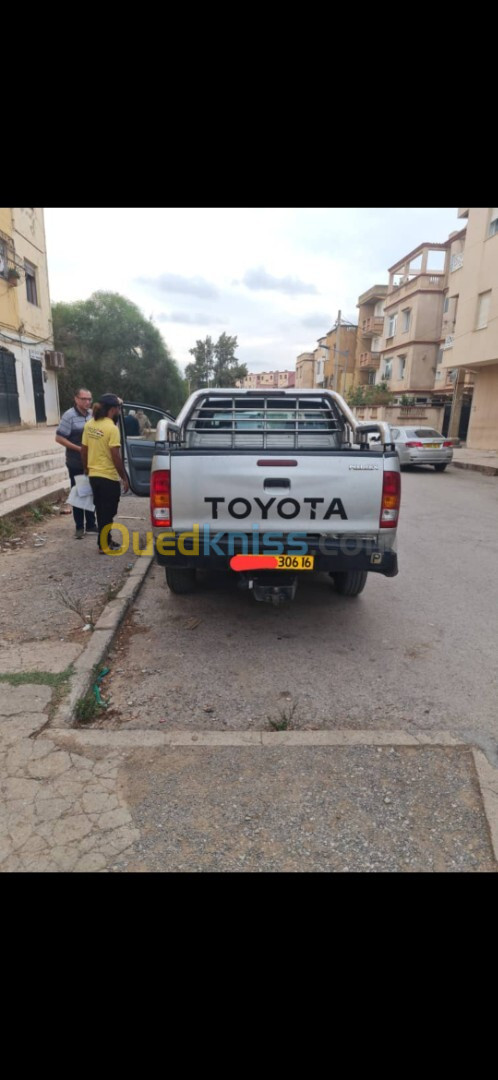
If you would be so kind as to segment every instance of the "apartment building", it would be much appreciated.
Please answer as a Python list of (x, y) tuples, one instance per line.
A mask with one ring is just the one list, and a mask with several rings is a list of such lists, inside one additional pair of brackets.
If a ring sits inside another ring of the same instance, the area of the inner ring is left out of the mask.
[(296, 388), (305, 389), (313, 388), (314, 384), (314, 371), (315, 359), (314, 352), (304, 352), (299, 355), (296, 360), (295, 383)]
[(325, 364), (328, 357), (327, 336), (325, 335), (318, 339), (318, 344), (313, 353), (314, 359), (314, 369), (313, 386), (319, 388), (325, 387)]
[(0, 428), (56, 424), (59, 419), (59, 409), (56, 364), (64, 363), (62, 354), (54, 354), (43, 212), (43, 208), (0, 208)]
[(498, 208), (459, 208), (458, 217), (467, 221), (466, 228), (457, 235), (460, 247), (453, 252), (454, 258), (453, 272), (449, 274), (446, 334), (444, 342), (443, 367), (456, 373), (455, 399), (450, 434), (454, 434), (461, 402), (465, 389), (464, 375), (467, 368), (475, 381), (466, 446), (475, 449), (498, 449)]
[(376, 383), (385, 381), (392, 392), (430, 398), (434, 389), (441, 346), (441, 333), (448, 267), (450, 241), (435, 244), (423, 243), (388, 269), (389, 281), (384, 302), (384, 325), (382, 335), (378, 343), (381, 356), (376, 373)]
[(336, 322), (326, 336), (326, 344), (321, 346), (327, 351), (327, 357), (324, 364), (324, 386), (334, 389), (343, 396), (353, 387), (356, 353), (358, 325), (341, 319), (340, 325)]
[(388, 290), (388, 286), (385, 284), (373, 286), (358, 298), (357, 306), (359, 310), (354, 377), (354, 385), (373, 385), (376, 380), (376, 374), (380, 367), (381, 355), (381, 347), (384, 324), (384, 305)]
[(257, 388), (261, 387), (286, 388), (294, 386), (295, 382), (295, 372), (287, 370), (277, 370), (268, 372), (250, 373), (245, 377), (237, 382), (237, 386), (241, 388)]

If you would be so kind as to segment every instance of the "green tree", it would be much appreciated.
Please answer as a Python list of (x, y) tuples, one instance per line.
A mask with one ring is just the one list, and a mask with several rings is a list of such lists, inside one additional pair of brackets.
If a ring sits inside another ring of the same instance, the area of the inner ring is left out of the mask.
[(220, 387), (231, 387), (235, 386), (236, 382), (247, 375), (247, 366), (239, 361), (235, 356), (235, 351), (237, 347), (237, 337), (232, 337), (223, 332), (214, 347), (216, 360), (214, 368), (214, 385)]
[(190, 386), (190, 393), (200, 388), (208, 386), (212, 381), (215, 362), (214, 346), (211, 337), (208, 335), (204, 341), (198, 339), (195, 346), (189, 350), (189, 353), (194, 356), (194, 361), (188, 365), (185, 370), (185, 376)]
[(384, 405), (389, 405), (392, 399), (392, 394), (389, 390), (387, 382), (383, 381), (375, 385), (360, 385), (351, 390), (347, 396), (347, 400), (350, 406), (371, 405), (369, 406)]
[(63, 351), (66, 359), (65, 369), (59, 373), (59, 389), (61, 410), (67, 409), (72, 403), (75, 390), (81, 386), (89, 387), (95, 398), (106, 392), (114, 392), (125, 400), (136, 401), (166, 409), (176, 416), (185, 398), (183, 381), (179, 370), (157, 328), (142, 313), (134, 303), (118, 293), (99, 291), (92, 294), (88, 300), (71, 303), (57, 302), (52, 308), (55, 349)]
[(230, 387), (235, 386), (236, 381), (247, 375), (247, 366), (239, 361), (234, 354), (237, 347), (237, 336), (232, 337), (223, 332), (215, 344), (209, 335), (204, 341), (198, 340), (195, 347), (189, 350), (190, 354), (194, 356), (194, 361), (186, 367), (185, 375), (190, 385), (191, 392), (199, 388), (210, 386), (219, 387)]

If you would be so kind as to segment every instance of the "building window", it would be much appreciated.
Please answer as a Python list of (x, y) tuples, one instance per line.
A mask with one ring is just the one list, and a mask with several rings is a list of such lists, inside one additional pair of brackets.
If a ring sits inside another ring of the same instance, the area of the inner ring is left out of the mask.
[(385, 363), (384, 374), (383, 376), (385, 380), (389, 380), (391, 378), (392, 374), (392, 362), (390, 361), (386, 361)]
[(395, 335), (396, 331), (397, 319), (397, 313), (390, 316), (388, 320), (388, 330), (387, 337), (391, 337)]
[(498, 234), (498, 208), (493, 208), (491, 211), (490, 222), (488, 231), (488, 235), (491, 236)]
[(443, 349), (439, 347), (438, 351), (437, 356), (436, 366), (438, 366), (442, 363), (443, 355)]
[(36, 275), (36, 268), (31, 264), (25, 260), (24, 264), (26, 279), (26, 284), (27, 300), (31, 303), (38, 306)]
[(399, 379), (402, 380), (404, 379), (406, 363), (406, 356), (398, 356), (399, 370)]
[(443, 313), (445, 314), (448, 312), (449, 308), (449, 297), (446, 297), (444, 303)]
[(453, 272), (457, 270), (462, 267), (463, 263), (463, 252), (462, 252), (451, 255), (450, 264), (450, 272)]
[(411, 312), (411, 308), (406, 308), (408, 309), (403, 309), (402, 313), (403, 317), (402, 332), (407, 332), (410, 326)]
[(368, 374), (368, 385), (374, 385), (375, 383), (375, 371), (369, 371)]
[(485, 328), (488, 323), (488, 319), (491, 295), (491, 289), (489, 291), (479, 294), (478, 299), (477, 319), (476, 328), (477, 329)]

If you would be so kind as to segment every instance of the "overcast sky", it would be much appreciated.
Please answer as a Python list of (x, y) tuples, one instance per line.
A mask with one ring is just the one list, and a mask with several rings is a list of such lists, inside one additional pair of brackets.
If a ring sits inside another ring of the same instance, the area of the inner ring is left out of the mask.
[(373, 285), (387, 282), (387, 268), (422, 242), (444, 242), (450, 232), (462, 228), (456, 208), (420, 209), (267, 208), (257, 209), (45, 208), (45, 219), (51, 302), (82, 300), (98, 289), (118, 292), (135, 302), (147, 317), (151, 315), (182, 370), (191, 359), (188, 350), (209, 333), (214, 340), (224, 331), (238, 338), (237, 356), (252, 371), (293, 368), (298, 353), (314, 349), (318, 337), (330, 330), (340, 308), (344, 318), (357, 322), (356, 298)]

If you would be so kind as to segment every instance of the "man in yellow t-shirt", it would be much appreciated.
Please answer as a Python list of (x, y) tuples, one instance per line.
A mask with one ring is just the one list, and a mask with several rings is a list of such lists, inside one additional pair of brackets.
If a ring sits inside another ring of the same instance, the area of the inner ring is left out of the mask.
[(111, 524), (118, 508), (120, 493), (120, 477), (123, 482), (124, 493), (128, 490), (129, 486), (120, 451), (121, 442), (119, 428), (115, 422), (121, 407), (120, 399), (115, 394), (103, 394), (93, 408), (93, 417), (85, 425), (83, 430), (81, 455), (84, 470), (88, 474), (93, 493), (99, 535), (98, 546), (101, 553), (106, 554), (110, 550), (121, 547), (108, 535), (104, 548), (101, 543), (101, 532), (104, 527)]

